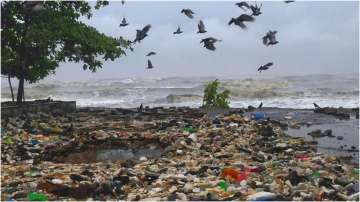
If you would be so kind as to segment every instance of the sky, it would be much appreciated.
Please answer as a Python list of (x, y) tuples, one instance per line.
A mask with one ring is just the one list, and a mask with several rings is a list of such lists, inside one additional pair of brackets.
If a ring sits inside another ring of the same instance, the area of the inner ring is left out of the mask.
[[(84, 22), (94, 27), (101, 32), (116, 37), (122, 36), (131, 40), (135, 39), (136, 29), (140, 29), (148, 24), (152, 25), (147, 37), (140, 43), (136, 43), (134, 53), (128, 50), (126, 55), (112, 61), (104, 63), (103, 68), (94, 73), (82, 70), (82, 63), (61, 63), (55, 74), (46, 79), (66, 81), (111, 78), (136, 77), (208, 76), (223, 77), (238, 77), (250, 75), (259, 75), (256, 68), (268, 62), (274, 62), (274, 67), (261, 74), (272, 75), (333, 74), (358, 74), (359, 62), (359, 14), (357, 1), (351, 2), (338, 1), (326, 2), (305, 2), (297, 1), (286, 5), (283, 1), (275, 2), (262, 2), (262, 15), (256, 17), (255, 22), (247, 23), (248, 29), (244, 30), (237, 26), (228, 26), (229, 20), (233, 17), (237, 17), (243, 13), (251, 13), (242, 10), (230, 1), (225, 2), (203, 1), (199, 2), (165, 1), (126, 1), (124, 5), (119, 2), (111, 2), (109, 6), (94, 11), (93, 19), (83, 19)], [(268, 30), (278, 30), (277, 38), (279, 43), (274, 46), (267, 47), (262, 44), (262, 38)], [(200, 44), (200, 40), (209, 36), (217, 38), (223, 41), (216, 43), (216, 51), (207, 50)], [(195, 12), (194, 19), (190, 19), (179, 12), (184, 8), (190, 8)], [(150, 58), (155, 68), (150, 70), (146, 69), (148, 57), (144, 56), (151, 51), (158, 53)], [(206, 34), (197, 34), (197, 25), (200, 19), (204, 22), (207, 30)], [(119, 25), (124, 15), (130, 26), (120, 28)], [(184, 34), (172, 35), (178, 25), (182, 28)]]

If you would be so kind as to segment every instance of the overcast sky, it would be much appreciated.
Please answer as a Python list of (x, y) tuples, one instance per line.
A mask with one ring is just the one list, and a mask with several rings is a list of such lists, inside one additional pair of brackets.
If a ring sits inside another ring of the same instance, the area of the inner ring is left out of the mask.
[[(236, 17), (245, 12), (230, 2), (133, 2), (127, 1), (124, 6), (119, 2), (111, 2), (109, 6), (94, 12), (93, 19), (83, 20), (105, 34), (118, 37), (123, 36), (132, 40), (135, 38), (136, 29), (140, 29), (147, 24), (152, 25), (147, 37), (140, 44), (136, 44), (134, 52), (127, 51), (127, 55), (117, 59), (113, 62), (106, 62), (97, 73), (82, 70), (82, 64), (62, 63), (50, 80), (82, 80), (92, 78), (143, 77), (188, 76), (214, 76), (218, 77), (243, 76), (257, 74), (256, 70), (260, 65), (273, 61), (275, 66), (262, 74), (269, 75), (286, 75), (322, 73), (329, 74), (358, 74), (359, 62), (358, 42), (359, 29), (358, 2), (296, 2), (288, 4), (281, 2), (262, 2), (262, 15), (258, 16), (254, 23), (248, 23), (248, 30), (243, 30), (239, 27), (226, 25), (232, 17)], [(268, 30), (277, 30), (278, 44), (268, 48), (262, 44), (262, 37)], [(224, 40), (216, 44), (216, 51), (210, 51), (206, 49), (199, 43), (201, 39), (210, 36)], [(204, 22), (207, 30), (207, 34), (197, 34), (197, 24), (201, 18)], [(145, 55), (151, 51), (155, 51), (157, 55), (150, 57), (155, 68), (151, 70), (146, 69), (148, 59)], [(184, 8), (191, 8), (195, 13), (194, 19), (190, 19), (179, 12)], [(128, 19), (129, 26), (120, 28), (119, 24), (124, 16)], [(180, 35), (172, 35), (179, 24), (184, 33)]]

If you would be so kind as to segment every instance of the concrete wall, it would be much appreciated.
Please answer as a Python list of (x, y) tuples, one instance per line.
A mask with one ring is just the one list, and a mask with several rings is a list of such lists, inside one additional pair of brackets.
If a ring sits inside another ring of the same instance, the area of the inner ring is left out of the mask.
[(39, 102), (33, 101), (35, 102), (28, 102), (23, 104), (3, 103), (1, 105), (1, 118), (15, 116), (24, 113), (48, 112), (52, 112), (55, 111), (59, 112), (64, 113), (74, 112), (76, 109), (76, 102), (74, 101), (59, 101), (43, 102)]

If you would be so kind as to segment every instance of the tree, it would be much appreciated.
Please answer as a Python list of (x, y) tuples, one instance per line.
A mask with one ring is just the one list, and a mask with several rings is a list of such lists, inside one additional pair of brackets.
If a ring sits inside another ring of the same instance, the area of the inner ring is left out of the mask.
[(203, 107), (214, 107), (225, 108), (229, 108), (229, 101), (230, 91), (226, 89), (221, 93), (218, 93), (217, 91), (219, 86), (219, 82), (217, 79), (212, 82), (211, 82), (206, 86), (204, 90)]
[[(1, 74), (16, 77), (19, 81), (17, 96), (17, 102), (22, 102), (24, 95), (24, 80), (33, 83), (39, 81), (55, 71), (60, 62), (72, 61), (78, 63), (83, 61), (83, 70), (89, 69), (94, 72), (103, 66), (103, 61), (113, 60), (125, 54), (124, 50), (130, 47), (130, 42), (121, 37), (117, 38), (107, 36), (94, 28), (80, 21), (80, 17), (87, 17), (89, 20), (92, 16), (92, 8), (89, 2), (81, 1), (1, 1), (1, 58)], [(95, 6), (95, 9), (99, 9), (109, 3), (106, 1), (98, 1)]]

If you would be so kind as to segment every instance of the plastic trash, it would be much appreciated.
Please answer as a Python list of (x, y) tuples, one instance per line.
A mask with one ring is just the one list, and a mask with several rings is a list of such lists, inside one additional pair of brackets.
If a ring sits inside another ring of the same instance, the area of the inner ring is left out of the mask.
[(226, 192), (228, 187), (227, 183), (226, 182), (222, 180), (222, 181), (219, 182), (218, 185), (220, 188)]
[(249, 175), (245, 172), (242, 172), (238, 174), (237, 178), (237, 182), (241, 183), (242, 181), (247, 180), (248, 176)]
[(316, 170), (317, 171), (313, 171), (312, 174), (312, 176), (315, 178), (319, 178), (321, 174), (320, 173), (320, 172)]
[(248, 196), (247, 199), (247, 200), (252, 201), (264, 201), (275, 200), (276, 198), (276, 194), (269, 192), (259, 192)]
[(230, 178), (234, 180), (237, 180), (238, 176), (240, 173), (238, 169), (231, 167), (226, 168), (222, 169), (221, 173), (221, 177), (226, 178)]
[(196, 133), (197, 131), (197, 129), (191, 127), (191, 126), (189, 127), (185, 127), (183, 130), (183, 131), (191, 133)]
[(263, 112), (255, 112), (254, 115), (254, 119), (257, 121), (265, 119), (265, 113)]
[(29, 201), (48, 201), (48, 197), (44, 194), (35, 192), (30, 192), (29, 191), (28, 196)]

